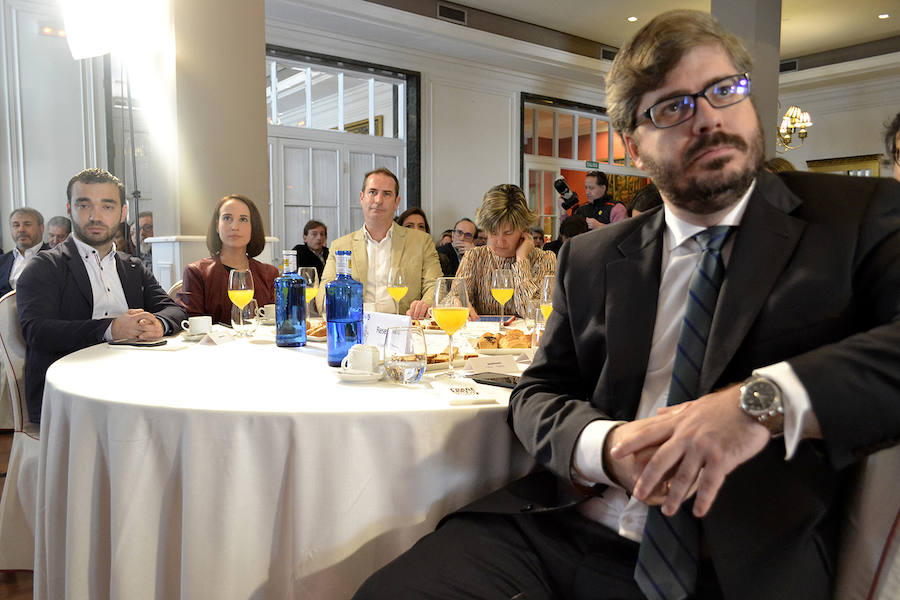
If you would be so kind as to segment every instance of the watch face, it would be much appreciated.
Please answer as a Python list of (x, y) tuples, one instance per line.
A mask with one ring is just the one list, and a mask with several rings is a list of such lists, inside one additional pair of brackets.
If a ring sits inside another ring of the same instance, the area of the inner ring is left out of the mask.
[(776, 389), (769, 383), (765, 381), (753, 381), (745, 385), (745, 390), (742, 396), (743, 403), (747, 410), (751, 412), (763, 412), (771, 409), (775, 402), (776, 394)]

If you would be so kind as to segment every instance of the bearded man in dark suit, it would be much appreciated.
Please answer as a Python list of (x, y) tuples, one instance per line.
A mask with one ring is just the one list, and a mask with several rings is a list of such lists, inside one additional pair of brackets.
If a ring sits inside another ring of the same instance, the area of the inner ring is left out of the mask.
[(184, 310), (169, 297), (140, 259), (113, 249), (113, 239), (126, 214), (124, 185), (114, 175), (99, 169), (87, 169), (72, 177), (67, 186), (68, 210), (74, 232), (63, 243), (34, 257), (24, 269), (17, 284), (17, 306), (27, 348), (25, 371), (26, 399), (30, 422), (39, 424), (46, 371), (55, 360), (80, 349), (114, 339), (154, 340), (181, 330), (180, 324), (187, 316)]
[(538, 352), (510, 398), (509, 422), (525, 447), (545, 468), (449, 516), (440, 528), (364, 584), (358, 598), (635, 598), (830, 599), (843, 503), (859, 459), (900, 439), (900, 186), (892, 180), (762, 171), (762, 129), (750, 95), (750, 58), (742, 44), (706, 13), (672, 10), (653, 19), (618, 53), (606, 81), (609, 115), (634, 161), (657, 184), (665, 206), (573, 239), (560, 250), (552, 312)]

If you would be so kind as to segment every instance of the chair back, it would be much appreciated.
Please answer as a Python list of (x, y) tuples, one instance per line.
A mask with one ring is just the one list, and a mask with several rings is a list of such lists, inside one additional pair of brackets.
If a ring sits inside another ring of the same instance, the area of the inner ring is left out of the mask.
[(173, 284), (167, 293), (170, 298), (174, 299), (183, 286), (183, 280), (179, 280)]
[(26, 344), (21, 329), (17, 307), (16, 291), (11, 291), (0, 298), (0, 359), (7, 378), (15, 431), (23, 431), (25, 409), (24, 378), (24, 370), (26, 350)]

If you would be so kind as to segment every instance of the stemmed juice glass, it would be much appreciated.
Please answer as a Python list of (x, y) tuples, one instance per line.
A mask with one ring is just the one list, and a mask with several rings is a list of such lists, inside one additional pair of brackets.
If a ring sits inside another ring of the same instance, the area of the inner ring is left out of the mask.
[(400, 268), (390, 268), (387, 287), (388, 294), (395, 300), (396, 314), (399, 314), (399, 302), (405, 297), (408, 292), (408, 284)]
[(249, 270), (245, 270), (233, 269), (229, 275), (228, 295), (233, 304), (238, 308), (239, 317), (238, 326), (241, 328), (237, 335), (244, 335), (243, 328), (243, 309), (253, 299), (254, 289), (252, 274)]
[(511, 269), (494, 269), (492, 276), (492, 280), (491, 291), (492, 295), (500, 305), (500, 321), (498, 329), (501, 332), (504, 328), (504, 306), (512, 297), (514, 292), (513, 287), (513, 274)]
[(553, 309), (552, 302), (552, 294), (555, 283), (555, 275), (545, 275), (542, 284), (542, 292), (541, 303), (540, 307), (546, 323)]
[(441, 277), (436, 280), (434, 302), (432, 309), (432, 316), (440, 328), (448, 334), (449, 342), (449, 357), (448, 374), (451, 378), (456, 376), (453, 365), (454, 352), (453, 341), (453, 335), (466, 324), (469, 313), (469, 305), (465, 280), (461, 278), (451, 277)]
[(304, 278), (306, 283), (305, 292), (305, 300), (307, 304), (307, 319), (311, 314), (310, 303), (317, 295), (319, 283), (318, 280), (318, 273), (315, 267), (300, 267), (297, 274)]

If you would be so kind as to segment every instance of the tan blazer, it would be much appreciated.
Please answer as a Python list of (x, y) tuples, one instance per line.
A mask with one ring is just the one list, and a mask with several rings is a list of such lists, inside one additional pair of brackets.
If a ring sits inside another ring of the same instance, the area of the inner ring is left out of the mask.
[[(424, 300), (429, 305), (433, 304), (435, 282), (442, 274), (439, 258), (432, 238), (424, 232), (402, 227), (394, 223), (391, 230), (392, 240), (391, 267), (402, 267), (409, 285), (408, 293), (399, 303), (399, 314), (405, 314), (413, 300)], [(323, 271), (316, 301), (320, 311), (324, 311), (325, 284), (336, 277), (336, 268), (335, 257), (337, 251), (351, 250), (351, 277), (367, 286), (368, 263), (366, 238), (364, 227), (334, 241), (330, 246), (330, 252)]]

